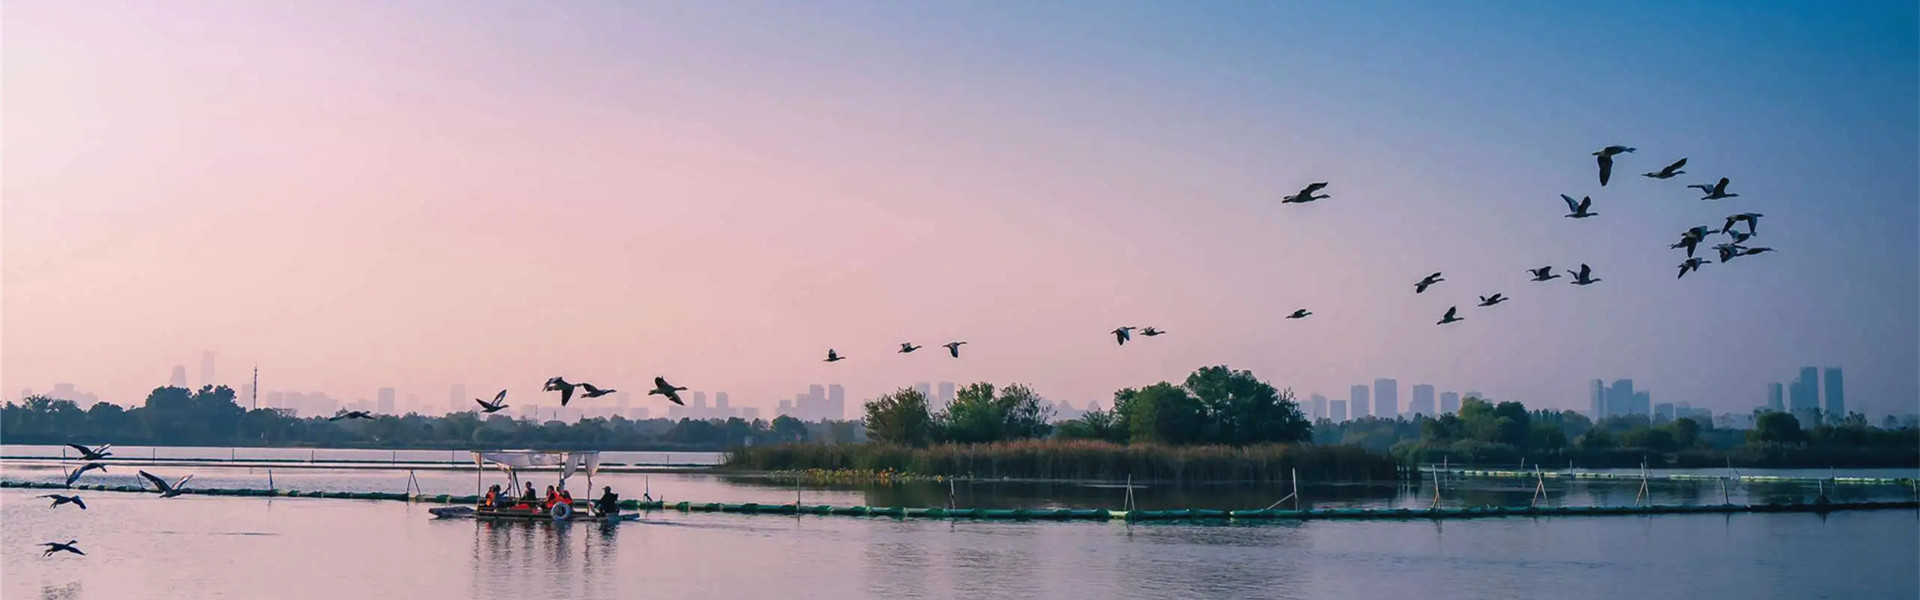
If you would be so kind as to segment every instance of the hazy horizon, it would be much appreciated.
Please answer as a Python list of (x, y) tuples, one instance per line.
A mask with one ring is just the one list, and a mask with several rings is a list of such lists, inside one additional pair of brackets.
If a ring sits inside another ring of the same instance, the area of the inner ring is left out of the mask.
[[(1920, 37), (1912, 3), (1611, 5), (1192, 6), (1132, 3), (893, 5), (877, 3), (574, 4), (354, 3), (301, 5), (7, 3), (4, 21), (0, 205), (0, 386), (7, 397), (67, 381), (106, 400), (136, 405), (179, 364), (196, 384), (201, 351), (212, 350), (234, 389), (258, 362), (264, 391), (319, 391), (348, 402), (389, 386), (443, 408), (450, 385), (555, 405), (539, 384), (554, 374), (620, 388), (661, 416), (667, 404), (643, 395), (655, 375), (765, 410), (814, 383), (842, 383), (850, 403), (918, 382), (1027, 383), (1048, 399), (1109, 405), (1113, 390), (1181, 379), (1200, 366), (1227, 364), (1297, 393), (1345, 398), (1348, 385), (1397, 378), (1403, 412), (1414, 384), (1585, 411), (1589, 380), (1629, 378), (1662, 401), (1741, 413), (1803, 366), (1844, 368), (1849, 410), (1908, 414), (1920, 406)], [(1778, 249), (1675, 279), (1679, 232), (1739, 212), (1765, 213), (1752, 244)], [(1605, 281), (1589, 287), (1527, 282), (1526, 268), (1585, 264)], [(1600, 188), (1591, 152), (1610, 144), (1635, 146)], [(1685, 186), (1726, 176), (1741, 197), (1706, 203)], [(1327, 201), (1283, 206), (1278, 200), (1312, 181), (1330, 181)], [(1597, 218), (1568, 220), (1558, 195), (1593, 196)], [(1109, 329), (1153, 325), (1170, 333), (1116, 347)], [(1663, 182), (1640, 177), (1683, 156), (1688, 174)], [(1417, 296), (1412, 283), (1436, 270), (1448, 280)], [(1514, 301), (1476, 309), (1476, 297), (1497, 291)], [(1454, 304), (1468, 321), (1433, 325)], [(968, 340), (957, 361), (936, 346)]]

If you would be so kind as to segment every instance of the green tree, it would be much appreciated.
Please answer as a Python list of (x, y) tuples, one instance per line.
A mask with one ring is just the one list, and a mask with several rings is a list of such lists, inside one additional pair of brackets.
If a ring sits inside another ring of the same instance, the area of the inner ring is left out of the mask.
[(995, 386), (985, 382), (978, 382), (963, 387), (957, 391), (949, 406), (936, 417), (939, 438), (956, 443), (985, 443), (1002, 440), (1007, 416), (1003, 407), (997, 401)]
[(1001, 439), (1028, 439), (1048, 437), (1052, 430), (1051, 421), (1055, 413), (1054, 407), (1025, 385), (1016, 383), (1009, 385), (1002, 389), (997, 401), (1005, 414)]
[(1312, 439), (1312, 425), (1302, 415), (1289, 390), (1284, 395), (1246, 370), (1235, 371), (1223, 365), (1200, 368), (1188, 376), (1184, 385), (1205, 409), (1205, 440), (1235, 445), (1275, 442), (1304, 442)]
[(798, 419), (787, 415), (779, 415), (771, 423), (771, 434), (777, 440), (783, 442), (805, 442), (808, 438), (808, 432), (804, 423)]
[(1750, 441), (1766, 443), (1797, 443), (1805, 440), (1805, 435), (1798, 421), (1792, 414), (1785, 412), (1766, 412), (1757, 419), (1754, 428), (1748, 434)]
[(1156, 443), (1174, 445), (1197, 442), (1204, 439), (1203, 420), (1203, 405), (1184, 388), (1164, 382), (1135, 391), (1127, 389), (1126, 414), (1130, 441), (1136, 443)]
[(880, 397), (865, 404), (865, 424), (869, 439), (879, 442), (911, 446), (923, 446), (933, 438), (934, 422), (928, 410), (926, 398), (916, 390), (909, 387)]

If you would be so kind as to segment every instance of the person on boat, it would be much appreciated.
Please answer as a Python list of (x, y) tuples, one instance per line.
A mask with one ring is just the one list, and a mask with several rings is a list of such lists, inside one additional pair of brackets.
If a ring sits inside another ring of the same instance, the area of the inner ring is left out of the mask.
[(611, 491), (610, 485), (603, 487), (603, 494), (595, 503), (595, 509), (600, 515), (612, 517), (618, 515), (619, 509), (619, 500), (618, 495)]
[(571, 506), (573, 503), (573, 499), (569, 491), (567, 491), (562, 484), (557, 491), (557, 502)]
[(498, 508), (501, 485), (495, 484), (488, 489), (482, 502), (482, 506), (486, 508)]
[(531, 482), (527, 482), (525, 485), (525, 490), (521, 499), (523, 503), (530, 504), (536, 501), (537, 498), (535, 490)]
[(549, 485), (546, 489), (546, 493), (545, 500), (542, 506), (543, 509), (551, 509), (558, 501), (559, 497), (554, 486)]

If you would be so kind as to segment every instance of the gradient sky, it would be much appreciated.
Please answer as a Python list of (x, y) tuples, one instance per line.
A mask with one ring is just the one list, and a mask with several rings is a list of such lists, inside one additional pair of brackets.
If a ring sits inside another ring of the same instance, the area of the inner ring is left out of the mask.
[[(1845, 367), (1850, 406), (1873, 413), (1914, 411), (1920, 399), (1920, 19), (1912, 2), (1305, 3), (881, 2), (572, 3), (471, 2), (147, 3), (8, 1), (4, 13), (4, 177), (0, 179), (0, 388), (12, 395), (64, 381), (129, 404), (210, 349), (232, 376), (258, 361), (264, 387), (364, 399), (388, 384), (439, 409), (452, 382), (528, 401), (552, 374), (642, 391), (654, 374), (765, 408), (815, 382), (842, 382), (859, 399), (918, 381), (1027, 382), (1049, 398), (1108, 402), (1114, 389), (1181, 377), (1198, 366), (1228, 363), (1298, 392), (1345, 398), (1347, 385), (1382, 377), (1431, 384), (1544, 406), (1585, 409), (1587, 380), (1632, 377), (1658, 401), (1744, 412), (1802, 365)], [(1764, 213), (1755, 243), (1780, 250), (1676, 279), (1678, 232), (1744, 211)], [(1589, 287), (1526, 282), (1526, 267), (1587, 262), (1605, 282)], [(1613, 143), (1638, 146), (1603, 190), (1589, 153)], [(933, 344), (965, 338), (964, 358), (892, 354), (898, 341)], [(1121, 324), (1159, 326), (1171, 334), (1118, 348), (1106, 332)], [(1276, 202), (1309, 181), (1330, 181), (1332, 199), (1300, 207)], [(1712, 204), (1682, 186), (1722, 176), (1741, 197)], [(1594, 195), (1597, 219), (1568, 220), (1558, 194)], [(1685, 155), (1690, 174), (1661, 183), (1636, 176)], [(1433, 270), (1449, 280), (1417, 297), (1410, 285)], [(1492, 310), (1466, 306), (1497, 290), (1515, 299)], [(1456, 303), (1468, 321), (1433, 326)], [(1299, 306), (1318, 313), (1300, 322), (1280, 318)], [(829, 346), (852, 359), (821, 363)]]

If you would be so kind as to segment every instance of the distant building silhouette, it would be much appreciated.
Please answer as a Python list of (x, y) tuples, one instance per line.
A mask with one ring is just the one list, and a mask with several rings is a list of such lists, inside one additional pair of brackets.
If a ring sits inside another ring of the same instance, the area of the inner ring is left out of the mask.
[(1671, 421), (1676, 418), (1674, 405), (1669, 403), (1661, 403), (1654, 406), (1653, 418), (1656, 422), (1667, 421)]
[(1784, 401), (1784, 388), (1783, 384), (1776, 382), (1768, 383), (1768, 392), (1767, 401), (1765, 406), (1767, 411), (1774, 412), (1785, 412), (1786, 409)]
[[(98, 396), (92, 393), (79, 390), (73, 383), (56, 383), (52, 389), (41, 395), (51, 398), (70, 401), (84, 411), (99, 401)], [(24, 395), (32, 395), (30, 392)]]
[(1837, 367), (1827, 367), (1824, 371), (1824, 408), (1829, 420), (1837, 421), (1846, 417), (1846, 407), (1844, 397), (1842, 370)]
[(1435, 389), (1432, 385), (1424, 384), (1417, 384), (1411, 387), (1411, 397), (1408, 411), (1413, 415), (1436, 416), (1435, 398)]
[(182, 365), (176, 365), (173, 370), (169, 380), (169, 386), (179, 388), (189, 388), (185, 367)]
[(1367, 416), (1371, 413), (1370, 388), (1365, 385), (1355, 385), (1350, 387), (1350, 398), (1349, 407), (1351, 419), (1359, 419)]
[(1388, 419), (1397, 418), (1399, 413), (1399, 402), (1397, 392), (1397, 383), (1396, 379), (1383, 378), (1374, 380), (1373, 405), (1372, 409), (1375, 416)]
[(1335, 422), (1343, 422), (1348, 420), (1348, 401), (1342, 400), (1331, 400), (1328, 404), (1328, 419)]
[(1311, 394), (1306, 409), (1308, 419), (1311, 421), (1327, 418), (1327, 408), (1328, 399), (1320, 394)]
[(1485, 402), (1492, 403), (1492, 401), (1488, 396), (1481, 392), (1477, 391), (1466, 391), (1463, 397), (1469, 397), (1478, 399)]
[(1789, 409), (1803, 427), (1810, 427), (1818, 422), (1817, 415), (1820, 404), (1818, 380), (1818, 370), (1814, 367), (1804, 367), (1800, 369), (1799, 375), (1788, 388), (1788, 397)]
[(938, 385), (938, 391), (937, 404), (930, 405), (936, 408), (943, 408), (951, 404), (956, 394), (956, 385), (952, 382), (940, 382)]
[(838, 384), (829, 384), (827, 398), (823, 418), (834, 420), (845, 420), (845, 395), (844, 388)]
[(1461, 397), (1458, 393), (1449, 391), (1439, 394), (1439, 410), (1441, 414), (1457, 414), (1459, 410)]
[(1603, 419), (1610, 415), (1608, 404), (1608, 392), (1606, 384), (1600, 379), (1593, 379), (1589, 384), (1590, 400), (1590, 407), (1588, 415), (1593, 420)]
[(912, 388), (916, 391), (924, 398), (931, 402), (933, 399), (931, 384), (928, 382), (917, 382), (913, 384)]
[(1652, 405), (1649, 391), (1638, 391), (1634, 393), (1632, 408), (1635, 414), (1652, 414)]

